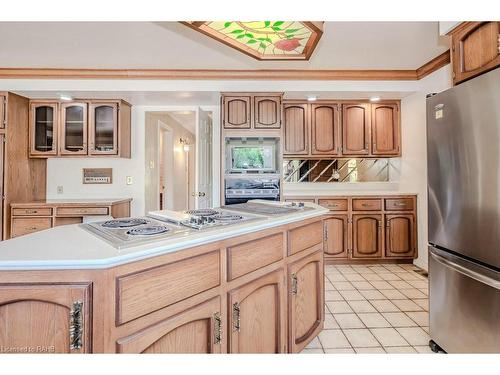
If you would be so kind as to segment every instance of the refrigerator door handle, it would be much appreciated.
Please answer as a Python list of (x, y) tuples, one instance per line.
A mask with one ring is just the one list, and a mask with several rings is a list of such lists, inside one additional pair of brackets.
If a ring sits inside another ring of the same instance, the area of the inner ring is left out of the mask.
[(492, 287), (500, 291), (500, 281), (470, 269), (462, 265), (457, 262), (452, 261), (436, 253), (440, 250), (433, 248), (429, 253), (435, 260), (445, 266), (449, 267), (467, 277), (472, 278), (482, 283)]

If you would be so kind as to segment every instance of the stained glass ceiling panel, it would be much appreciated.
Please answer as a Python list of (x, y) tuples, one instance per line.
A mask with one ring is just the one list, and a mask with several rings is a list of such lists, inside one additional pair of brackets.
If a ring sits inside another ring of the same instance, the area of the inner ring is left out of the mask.
[(240, 51), (260, 60), (308, 60), (322, 34), (322, 22), (298, 21), (194, 21), (192, 22), (183, 22), (188, 26)]

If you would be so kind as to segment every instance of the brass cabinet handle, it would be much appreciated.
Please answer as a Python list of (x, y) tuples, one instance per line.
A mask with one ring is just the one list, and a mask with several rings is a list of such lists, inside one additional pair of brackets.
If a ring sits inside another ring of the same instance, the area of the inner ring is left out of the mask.
[(362, 205), (361, 203), (362, 207), (370, 207), (370, 204), (368, 203), (362, 203)]
[(220, 312), (216, 312), (213, 316), (214, 322), (214, 344), (221, 344), (222, 338), (222, 320)]
[(70, 321), (69, 333), (70, 337), (69, 339), (70, 343), (70, 349), (73, 350), (77, 349), (81, 349), (83, 345), (83, 301), (78, 300), (73, 302), (69, 317)]
[(297, 276), (294, 272), (291, 276), (292, 285), (291, 286), (291, 291), (292, 295), (296, 295), (298, 291), (298, 281)]
[(406, 206), (406, 203), (400, 203), (396, 202), (395, 204), (394, 202), (394, 205), (399, 207)]
[(238, 302), (234, 302), (236, 303), (233, 303), (233, 331), (240, 332), (241, 327), (240, 325), (241, 321), (240, 320), (240, 306)]

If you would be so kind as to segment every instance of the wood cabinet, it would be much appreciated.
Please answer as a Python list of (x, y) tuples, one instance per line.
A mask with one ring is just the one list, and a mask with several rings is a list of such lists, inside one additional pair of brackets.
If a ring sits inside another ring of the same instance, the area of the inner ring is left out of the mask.
[(102, 215), (103, 217), (110, 215), (115, 218), (130, 217), (130, 203), (132, 199), (122, 199), (94, 202), (90, 201), (84, 202), (80, 201), (74, 202), (47, 202), (43, 201), (25, 202), (12, 202), (10, 205), (11, 209), (10, 216), (10, 237), (12, 238), (62, 225), (82, 223), (85, 216), (93, 215)]
[(254, 96), (253, 99), (253, 116), (254, 121), (253, 121), (255, 129), (270, 129), (275, 128), (279, 129), (281, 126), (281, 96)]
[(283, 146), (283, 155), (309, 155), (309, 106), (306, 104), (286, 104), (284, 107)]
[(286, 352), (286, 310), (285, 295), (286, 291), (284, 270), (281, 269), (258, 278), (236, 289), (230, 291), (228, 301), (230, 311), (229, 318), (229, 327), (230, 333), (229, 347), (230, 353), (282, 353)]
[(452, 51), (453, 83), (457, 84), (471, 78), (500, 66), (500, 22), (496, 21), (490, 21), (488, 22), (464, 22), (450, 32), (452, 40)]
[(416, 247), (415, 232), (416, 234), (414, 215), (412, 214), (390, 214), (385, 217), (386, 232), (385, 233), (385, 253), (386, 257), (408, 257), (413, 258), (416, 251)]
[(354, 214), (352, 217), (352, 258), (380, 258), (382, 255), (382, 238), (383, 234), (382, 227), (382, 215), (378, 214)]
[(372, 147), (371, 151), (372, 155), (399, 155), (401, 142), (400, 138), (399, 107), (397, 104), (371, 104), (371, 131)]
[(311, 109), (311, 155), (339, 155), (341, 142), (340, 140), (339, 121), (339, 113), (337, 104), (312, 104)]
[(343, 155), (350, 155), (354, 156), (359, 155), (370, 155), (370, 105), (365, 103), (361, 103), (359, 104), (344, 104), (342, 107), (342, 151)]
[(288, 269), (289, 311), (289, 348), (291, 352), (295, 353), (299, 352), (321, 331), (324, 311), (324, 273), (323, 256), (320, 250), (299, 260), (291, 264)]
[(222, 333), (224, 316), (223, 316), (220, 296), (187, 309), (178, 314), (168, 317), (124, 338), (117, 340), (117, 348), (119, 353), (172, 354), (196, 354), (221, 353)]
[(87, 131), (88, 127), (87, 118), (87, 103), (71, 102), (73, 103), (62, 103), (60, 106), (61, 110), (60, 114), (61, 118), (60, 133), (61, 137), (60, 144), (60, 155), (86, 155), (88, 151), (87, 148)]
[(30, 158), (38, 158), (74, 156), (117, 156), (127, 158), (131, 158), (131, 108), (129, 104), (121, 100), (99, 100), (84, 100), (77, 102), (66, 102), (33, 100), (30, 104), (30, 114), (29, 123), (30, 135)]
[(53, 155), (57, 155), (58, 151), (58, 131), (59, 127), (58, 122), (59, 118), (58, 107), (58, 103), (50, 102), (38, 102), (34, 103), (30, 103), (30, 155), (34, 156)]
[(86, 353), (91, 352), (91, 290), (89, 284), (1, 284), (0, 289), (0, 316), (2, 320), (0, 327), (0, 347), (12, 352), (33, 353)]
[(282, 93), (225, 93), (222, 97), (222, 111), (223, 115), (222, 120), (223, 128), (236, 130), (239, 129), (278, 129), (281, 127), (282, 105)]
[(3, 118), (2, 124), (3, 128), (0, 134), (0, 177), (0, 188), (3, 198), (0, 202), (1, 214), (0, 239), (8, 239), (11, 232), (11, 202), (23, 202), (44, 199), (46, 194), (46, 160), (29, 158), (30, 140), (29, 126), (30, 108), (29, 99), (9, 92), (0, 92), (0, 105)]
[[(309, 197), (285, 197), (285, 201), (311, 201), (331, 210), (323, 221), (324, 239), (324, 255), (327, 262), (336, 263), (378, 261), (415, 259), (418, 255), (417, 246), (417, 207), (416, 195), (386, 195), (384, 196), (338, 196), (313, 198)], [(309, 239), (314, 231), (309, 230)]]
[(365, 102), (342, 101), (338, 102), (305, 103), (294, 100), (284, 102), (284, 121), (283, 130), (284, 156), (291, 157), (317, 159), (344, 157), (395, 157), (401, 155), (401, 145), (399, 101), (386, 101), (374, 104)]
[(118, 152), (118, 104), (111, 102), (107, 103), (103, 102), (99, 103), (89, 103), (89, 155), (116, 155)]
[(348, 215), (332, 215), (324, 220), (324, 250), (325, 254), (333, 258), (348, 258)]
[(7, 102), (6, 95), (2, 95), (0, 92), (0, 129), (1, 129), (5, 128), (6, 120), (6, 108)]
[(251, 129), (251, 96), (223, 96), (223, 103), (224, 115), (223, 120), (224, 128), (229, 129)]

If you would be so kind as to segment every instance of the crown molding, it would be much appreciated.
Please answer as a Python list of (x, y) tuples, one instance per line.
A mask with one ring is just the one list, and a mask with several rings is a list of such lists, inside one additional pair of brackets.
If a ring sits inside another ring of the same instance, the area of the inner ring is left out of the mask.
[(317, 80), (334, 81), (339, 80), (396, 81), (407, 80), (412, 81), (421, 79), (436, 70), (450, 63), (450, 54), (449, 50), (415, 70), (294, 70), (290, 69), (246, 70), (219, 70), (197, 69), (70, 69), (48, 68), (0, 68), (0, 79), (106, 79), (129, 80), (264, 80), (298, 80)]

